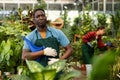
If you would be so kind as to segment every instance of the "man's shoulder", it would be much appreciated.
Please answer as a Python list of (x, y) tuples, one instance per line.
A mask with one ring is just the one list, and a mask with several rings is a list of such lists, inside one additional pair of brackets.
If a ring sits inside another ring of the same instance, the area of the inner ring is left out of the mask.
[(35, 33), (37, 30), (38, 29), (34, 29), (34, 30), (30, 32), (27, 36), (28, 37), (35, 35)]
[(48, 27), (48, 31), (49, 30), (53, 32), (57, 32), (56, 33), (62, 32), (62, 31), (53, 27)]

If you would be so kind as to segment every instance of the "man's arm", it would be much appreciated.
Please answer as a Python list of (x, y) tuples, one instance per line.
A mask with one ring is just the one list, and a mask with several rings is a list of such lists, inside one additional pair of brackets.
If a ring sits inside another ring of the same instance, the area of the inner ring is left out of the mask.
[(56, 50), (49, 47), (45, 48), (44, 50), (40, 50), (33, 52), (31, 52), (27, 49), (23, 49), (22, 56), (22, 58), (23, 60), (28, 59), (35, 59), (43, 55), (48, 56), (54, 56), (54, 58), (57, 54)]
[(71, 55), (73, 50), (71, 46), (70, 45), (69, 43), (65, 48), (66, 51), (65, 52), (59, 59), (51, 58), (49, 58), (50, 62), (49, 60), (48, 63), (49, 65), (54, 63), (60, 60), (63, 60), (68, 58), (69, 56), (70, 58), (70, 54)]
[(71, 53), (72, 55), (73, 50), (71, 46), (70, 45), (69, 43), (65, 48), (66, 51), (65, 52), (60, 58), (62, 60), (67, 58), (70, 57)]
[(35, 52), (31, 52), (27, 49), (23, 49), (22, 54), (22, 58), (23, 60), (28, 59), (35, 59), (39, 57), (40, 56), (44, 55), (44, 51), (43, 50)]
[(98, 36), (97, 43), (98, 41), (98, 48), (102, 48), (106, 46), (105, 42), (104, 44), (103, 42), (101, 38), (102, 38), (102, 36)]

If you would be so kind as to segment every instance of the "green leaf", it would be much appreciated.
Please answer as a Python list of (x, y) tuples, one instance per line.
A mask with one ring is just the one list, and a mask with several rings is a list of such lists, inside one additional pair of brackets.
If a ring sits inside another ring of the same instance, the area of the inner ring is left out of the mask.
[(8, 39), (4, 46), (4, 51), (3, 49), (5, 55), (6, 54), (7, 54), (10, 49), (11, 45), (11, 43), (9, 39)]
[(80, 71), (74, 70), (63, 74), (62, 75), (59, 80), (69, 80), (75, 77), (81, 76), (80, 75)]
[(44, 68), (41, 64), (37, 62), (32, 60), (30, 61), (31, 60), (26, 60), (27, 65), (30, 71), (30, 72), (34, 73), (35, 72), (42, 72), (40, 71), (44, 70)]
[(109, 52), (109, 51), (105, 53), (101, 56), (95, 57), (94, 60), (93, 65), (93, 69), (91, 73), (90, 80), (105, 80), (103, 79), (109, 80), (110, 70), (110, 66), (114, 64), (115, 60), (115, 57), (116, 53), (112, 51)]
[(32, 80), (30, 78), (24, 75), (15, 75), (11, 76), (10, 80)]
[(32, 77), (32, 80), (44, 80), (43, 74), (40, 72), (34, 72), (36, 73), (31, 73), (30, 76), (31, 79)]
[(56, 70), (54, 69), (52, 70), (46, 70), (42, 71), (42, 72), (44, 76), (44, 80), (53, 80), (55, 76), (56, 72)]
[(50, 69), (56, 69), (56, 72), (58, 72), (62, 70), (65, 66), (66, 62), (66, 60), (60, 60), (50, 65), (47, 65), (45, 69), (49, 70)]
[(53, 80), (55, 76), (56, 72), (56, 70), (42, 70), (44, 71), (40, 72), (31, 73), (30, 76), (32, 79), (33, 80)]

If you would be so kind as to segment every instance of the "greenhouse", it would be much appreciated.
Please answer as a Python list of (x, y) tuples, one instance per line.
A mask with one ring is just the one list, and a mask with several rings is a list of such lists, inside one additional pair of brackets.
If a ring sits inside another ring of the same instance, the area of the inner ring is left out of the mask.
[(0, 80), (120, 80), (120, 22), (120, 0), (0, 0)]

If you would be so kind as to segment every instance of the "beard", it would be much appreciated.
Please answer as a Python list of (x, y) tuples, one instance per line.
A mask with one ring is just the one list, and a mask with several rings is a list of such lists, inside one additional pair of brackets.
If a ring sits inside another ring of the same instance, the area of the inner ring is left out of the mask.
[(37, 23), (37, 26), (40, 28), (45, 28), (46, 26), (46, 20), (42, 21), (38, 21)]

